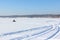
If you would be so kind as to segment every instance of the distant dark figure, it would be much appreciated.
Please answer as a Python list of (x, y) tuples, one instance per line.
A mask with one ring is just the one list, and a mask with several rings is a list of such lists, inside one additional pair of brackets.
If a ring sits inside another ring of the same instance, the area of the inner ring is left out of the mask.
[(14, 19), (13, 22), (16, 22)]

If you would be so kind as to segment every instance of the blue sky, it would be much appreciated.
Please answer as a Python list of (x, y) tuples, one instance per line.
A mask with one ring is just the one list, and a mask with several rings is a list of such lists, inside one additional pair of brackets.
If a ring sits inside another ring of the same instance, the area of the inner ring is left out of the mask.
[(60, 0), (0, 0), (0, 15), (24, 15), (29, 14), (27, 15), (32, 14), (60, 14)]

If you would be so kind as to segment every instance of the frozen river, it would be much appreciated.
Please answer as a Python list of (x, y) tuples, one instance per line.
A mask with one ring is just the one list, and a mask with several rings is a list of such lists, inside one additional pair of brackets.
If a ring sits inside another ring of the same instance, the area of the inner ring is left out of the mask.
[[(0, 18), (0, 40), (60, 40), (60, 35), (59, 37), (60, 33), (60, 18), (4, 18)], [(14, 19), (15, 19), (16, 22), (13, 22)]]

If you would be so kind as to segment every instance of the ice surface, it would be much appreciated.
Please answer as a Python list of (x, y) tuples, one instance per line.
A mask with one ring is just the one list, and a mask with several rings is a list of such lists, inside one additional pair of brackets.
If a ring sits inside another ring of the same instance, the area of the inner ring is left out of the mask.
[[(60, 36), (60, 18), (4, 18), (0, 18), (0, 40), (54, 40), (52, 39), (57, 40), (59, 40), (60, 38), (59, 34)], [(14, 19), (15, 19), (16, 22), (13, 22)]]

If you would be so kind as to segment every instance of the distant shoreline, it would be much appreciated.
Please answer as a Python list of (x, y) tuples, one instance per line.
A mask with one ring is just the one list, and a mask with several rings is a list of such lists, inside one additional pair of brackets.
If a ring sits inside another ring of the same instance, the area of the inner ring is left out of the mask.
[(0, 18), (13, 18), (24, 17), (35, 18), (35, 17), (38, 18), (38, 17), (45, 18), (60, 18), (60, 15), (50, 15), (46, 14), (48, 15), (12, 15), (4, 16), (0, 16)]

